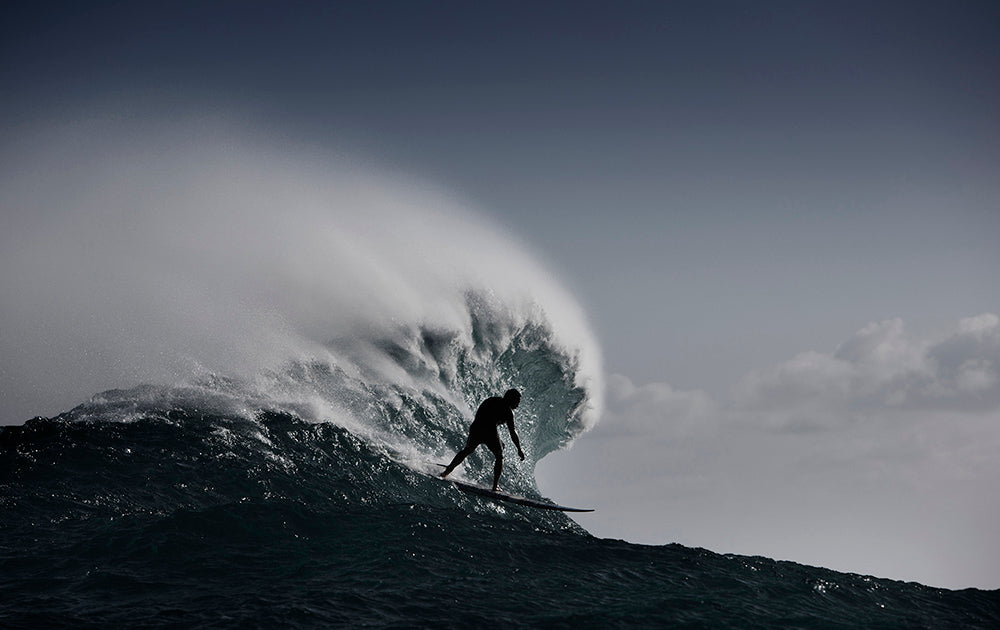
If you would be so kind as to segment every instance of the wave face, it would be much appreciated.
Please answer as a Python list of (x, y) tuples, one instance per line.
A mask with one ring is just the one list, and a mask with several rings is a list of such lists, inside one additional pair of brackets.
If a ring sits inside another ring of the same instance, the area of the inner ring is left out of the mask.
[[(124, 148), (103, 129), (75, 131), (20, 147), (16, 170), (5, 159), (4, 208), (16, 211), (2, 235), (0, 286), (6, 390), (23, 405), (49, 407), (68, 397), (114, 387), (63, 413), (0, 429), (0, 625), (5, 628), (206, 627), (626, 627), (993, 628), (1000, 624), (998, 592), (947, 591), (755, 558), (728, 556), (677, 546), (650, 547), (592, 538), (564, 514), (494, 503), (461, 492), (425, 472), (462, 447), (473, 412), (482, 399), (515, 386), (525, 395), (515, 418), (528, 460), (508, 462), (501, 485), (535, 498), (534, 463), (580, 436), (600, 412), (599, 356), (579, 310), (544, 270), (498, 229), (434, 193), (337, 167), (215, 138), (206, 146), (173, 129)], [(493, 461), (482, 448), (456, 473), (473, 482), (488, 483)]]

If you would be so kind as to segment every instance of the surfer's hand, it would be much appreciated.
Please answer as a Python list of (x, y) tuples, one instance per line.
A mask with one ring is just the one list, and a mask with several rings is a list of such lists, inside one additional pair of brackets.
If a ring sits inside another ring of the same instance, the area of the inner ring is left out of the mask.
[(525, 456), (522, 450), (519, 449), (518, 451), (518, 455), (519, 455), (521, 461), (524, 461), (525, 457)]

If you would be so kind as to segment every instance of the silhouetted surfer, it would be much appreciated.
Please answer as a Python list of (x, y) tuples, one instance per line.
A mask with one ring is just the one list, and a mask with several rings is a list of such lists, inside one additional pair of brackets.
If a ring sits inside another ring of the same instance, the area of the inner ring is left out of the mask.
[(503, 448), (497, 430), (498, 425), (506, 423), (512, 440), (518, 451), (521, 461), (525, 459), (514, 424), (513, 410), (519, 406), (521, 395), (516, 389), (510, 389), (502, 397), (490, 397), (481, 404), (470, 427), (468, 440), (465, 446), (439, 476), (445, 477), (481, 444), (485, 444), (495, 456), (494, 474), (492, 490), (496, 492), (503, 467)]

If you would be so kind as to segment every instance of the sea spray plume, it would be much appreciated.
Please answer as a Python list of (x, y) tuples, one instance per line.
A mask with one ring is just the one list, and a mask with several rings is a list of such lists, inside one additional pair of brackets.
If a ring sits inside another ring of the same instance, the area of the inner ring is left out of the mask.
[[(383, 358), (420, 345), (454, 384), (461, 360), (482, 359), (513, 339), (528, 345), (531, 330), (548, 328), (547, 343), (562, 349), (585, 398), (576, 410), (580, 431), (595, 420), (600, 404), (598, 349), (576, 304), (530, 255), (499, 228), (436, 189), (372, 171), (316, 151), (282, 149), (267, 141), (197, 123), (171, 124), (120, 121), (42, 126), (43, 132), (6, 141), (0, 161), (0, 205), (4, 222), (0, 235), (0, 306), (3, 324), (4, 423), (56, 412), (100, 390), (139, 383), (184, 384), (194, 375), (261, 381), (297, 365), (334, 365), (345, 373), (376, 370), (384, 383), (402, 385), (415, 374)], [(472, 385), (441, 391), (479, 396)], [(454, 350), (454, 362), (438, 360)], [(511, 371), (506, 378), (527, 378)]]

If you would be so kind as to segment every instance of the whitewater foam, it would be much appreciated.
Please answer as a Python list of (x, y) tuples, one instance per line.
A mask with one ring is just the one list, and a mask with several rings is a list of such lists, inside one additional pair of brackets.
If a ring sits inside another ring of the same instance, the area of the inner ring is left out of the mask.
[[(548, 343), (563, 350), (587, 399), (580, 409), (581, 430), (593, 424), (600, 410), (600, 353), (579, 306), (544, 268), (507, 232), (444, 191), (329, 155), (198, 122), (168, 124), (118, 120), (44, 126), (44, 133), (5, 142), (0, 161), (0, 199), (5, 223), (0, 242), (0, 303), (6, 422), (61, 411), (96, 391), (146, 382), (178, 386), (217, 375), (273, 384), (281, 380), (266, 376), (294, 364), (331, 364), (351, 375), (413, 389), (434, 388), (427, 374), (456, 369), (446, 354), (460, 348), (484, 352), (481, 325), (493, 326), (484, 338), (501, 347), (528, 325), (548, 325)], [(387, 347), (423, 361), (422, 370), (403, 369)], [(329, 406), (329, 398), (305, 396), (295, 404)], [(435, 350), (419, 346), (436, 337), (442, 341)], [(455, 397), (454, 390), (438, 386), (438, 394)]]

